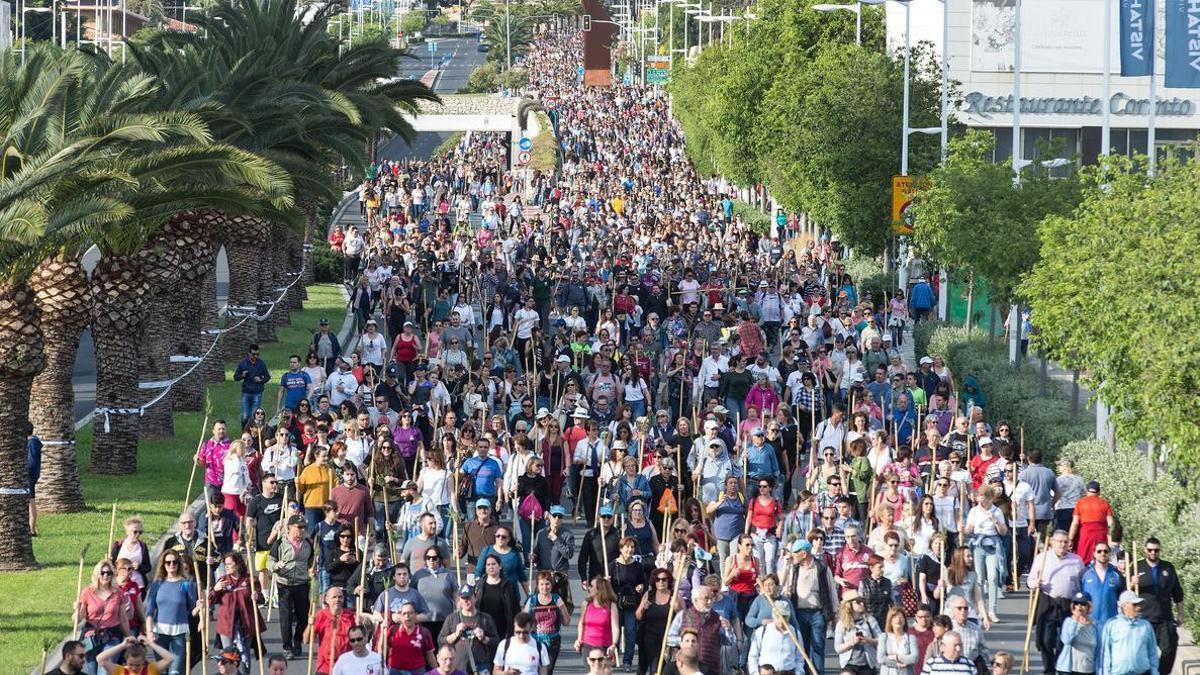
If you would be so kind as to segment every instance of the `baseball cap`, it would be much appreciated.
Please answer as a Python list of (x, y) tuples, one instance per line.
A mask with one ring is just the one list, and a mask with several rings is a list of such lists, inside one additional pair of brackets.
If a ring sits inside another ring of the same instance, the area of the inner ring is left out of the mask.
[(761, 427), (757, 427), (752, 430), (751, 434), (754, 436), (765, 437), (765, 432)]
[(790, 549), (791, 552), (799, 552), (803, 551), (807, 552), (811, 552), (812, 548), (812, 543), (804, 539), (798, 539), (791, 544)]
[(319, 325), (324, 326), (328, 326), (330, 323), (328, 318), (321, 318), (319, 321)]
[(1144, 601), (1138, 594), (1130, 590), (1126, 590), (1121, 593), (1118, 599), (1118, 606), (1123, 606), (1129, 604), (1140, 604)]
[(549, 511), (551, 515), (561, 516), (565, 516), (567, 513), (566, 509), (561, 505), (555, 504), (550, 507)]
[(417, 483), (410, 479), (404, 481), (401, 485), (401, 490), (412, 489), (417, 489)]
[(1086, 487), (1086, 491), (1099, 493), (1101, 488), (1098, 481), (1093, 480), (1087, 483)]
[(571, 358), (565, 355), (560, 355), (556, 358), (556, 362), (563, 363), (571, 363)]
[(1080, 592), (1076, 592), (1070, 599), (1071, 604), (1078, 604), (1091, 606), (1092, 602), (1090, 597), (1084, 593)]
[(486, 498), (481, 498), (475, 503), (476, 508), (491, 508), (492, 504), (490, 500)]
[(464, 584), (458, 588), (458, 597), (463, 598), (470, 597), (474, 597), (474, 590), (473, 586), (468, 584)]
[(398, 370), (396, 364), (389, 364), (386, 369), (386, 375), (390, 377), (394, 377), (398, 374)]
[(547, 408), (543, 407), (544, 408), (539, 408), (536, 415), (536, 419), (540, 420), (550, 416), (550, 412)]
[(923, 365), (928, 364), (933, 365), (933, 359), (928, 356), (924, 356), (919, 361), (919, 365)]
[(614, 514), (613, 508), (610, 506), (602, 506), (599, 510), (599, 515), (603, 517), (612, 517)]

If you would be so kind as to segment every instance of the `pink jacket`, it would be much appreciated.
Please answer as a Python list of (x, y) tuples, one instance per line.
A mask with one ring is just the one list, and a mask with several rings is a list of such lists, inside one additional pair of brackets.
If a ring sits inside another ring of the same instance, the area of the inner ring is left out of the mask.
[(760, 388), (757, 384), (750, 388), (745, 401), (746, 407), (754, 406), (759, 410), (761, 418), (768, 418), (774, 416), (776, 410), (780, 403), (779, 398), (773, 387)]

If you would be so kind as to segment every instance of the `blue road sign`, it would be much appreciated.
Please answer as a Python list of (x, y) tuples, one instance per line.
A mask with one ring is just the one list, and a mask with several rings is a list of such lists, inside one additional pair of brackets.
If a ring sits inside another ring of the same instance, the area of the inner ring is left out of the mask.
[(521, 137), (519, 140), (519, 146), (520, 150), (526, 151), (531, 150), (533, 144), (531, 139), (527, 137)]

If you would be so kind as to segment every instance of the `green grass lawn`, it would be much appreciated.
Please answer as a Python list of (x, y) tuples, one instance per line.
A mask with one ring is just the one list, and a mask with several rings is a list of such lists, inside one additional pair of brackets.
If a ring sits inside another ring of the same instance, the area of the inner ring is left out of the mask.
[[(40, 537), (34, 539), (34, 552), (42, 568), (33, 572), (0, 574), (0, 596), (7, 600), (0, 605), (0, 675), (28, 673), (38, 665), (44, 643), (54, 645), (69, 632), (80, 550), (88, 544), (84, 583), (88, 583), (91, 567), (107, 553), (107, 536), (113, 502), (117, 503), (118, 537), (122, 535), (121, 520), (135, 514), (145, 519), (145, 542), (154, 543), (168, 530), (182, 510), (196, 444), (200, 436), (204, 413), (180, 413), (175, 415), (175, 439), (144, 440), (139, 444), (138, 474), (124, 477), (100, 476), (87, 473), (92, 427), (83, 428), (78, 435), (79, 463), (87, 511), (74, 514), (44, 515), (39, 518)], [(334, 330), (341, 328), (345, 305), (338, 285), (310, 286), (305, 310), (292, 314), (292, 325), (277, 330), (279, 342), (262, 346), (262, 356), (274, 376), (286, 369), (287, 355), (296, 352), (303, 353), (321, 317), (328, 317)], [(240, 384), (232, 381), (232, 365), (227, 367), (227, 381), (209, 387), (215, 416), (231, 420), (235, 428), (239, 417)], [(275, 387), (268, 387), (263, 403), (269, 411), (274, 404)], [(203, 477), (198, 475), (191, 495), (196, 495)]]

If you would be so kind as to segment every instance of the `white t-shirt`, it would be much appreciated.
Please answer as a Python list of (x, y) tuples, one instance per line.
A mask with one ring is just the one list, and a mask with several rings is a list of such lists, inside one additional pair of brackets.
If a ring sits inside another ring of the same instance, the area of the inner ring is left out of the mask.
[(368, 332), (361, 335), (360, 342), (362, 349), (362, 363), (371, 365), (382, 366), (384, 361), (384, 354), (387, 344), (386, 340), (378, 331), (372, 339)]
[(546, 646), (529, 637), (525, 643), (514, 637), (503, 640), (498, 644), (494, 665), (505, 671), (511, 669), (516, 670), (522, 675), (538, 675), (540, 666), (550, 666), (550, 660)]
[(386, 675), (387, 671), (383, 664), (381, 655), (373, 651), (368, 651), (366, 655), (361, 657), (355, 655), (352, 650), (341, 655), (336, 661), (332, 671), (332, 675)]
[(517, 310), (513, 315), (516, 329), (515, 332), (516, 337), (520, 339), (528, 339), (532, 336), (532, 331), (539, 321), (539, 315), (536, 311), (522, 308)]
[(970, 509), (967, 516), (966, 523), (969, 528), (971, 528), (974, 534), (980, 536), (990, 536), (999, 534), (996, 522), (1004, 520), (998, 507), (992, 506), (986, 511), (978, 505)]

